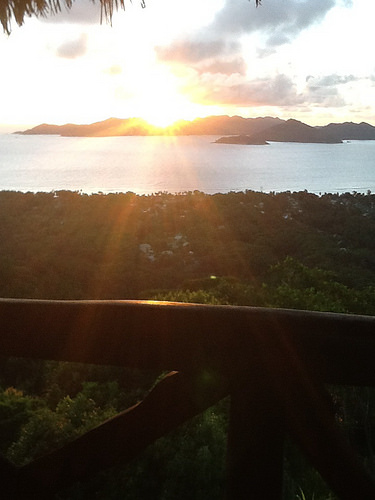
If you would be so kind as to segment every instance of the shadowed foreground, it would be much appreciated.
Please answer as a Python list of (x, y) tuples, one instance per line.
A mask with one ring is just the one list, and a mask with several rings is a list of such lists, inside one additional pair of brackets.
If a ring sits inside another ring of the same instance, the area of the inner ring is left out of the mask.
[(78, 480), (83, 480), (109, 466), (131, 460), (156, 439), (226, 396), (231, 395), (230, 423), (228, 436), (227, 499), (263, 498), (280, 499), (282, 494), (282, 461), (284, 436), (287, 432), (298, 444), (334, 492), (342, 499), (375, 498), (375, 486), (337, 428), (324, 383), (360, 385), (375, 385), (373, 362), (375, 351), (375, 318), (371, 317), (261, 308), (125, 301), (46, 301), (1, 299), (0, 304), (1, 331), (0, 348), (1, 355), (169, 370), (169, 374), (149, 394), (143, 401), (61, 448), (22, 467), (16, 467), (2, 459), (1, 464), (2, 486), (9, 498), (50, 498), (54, 493)]

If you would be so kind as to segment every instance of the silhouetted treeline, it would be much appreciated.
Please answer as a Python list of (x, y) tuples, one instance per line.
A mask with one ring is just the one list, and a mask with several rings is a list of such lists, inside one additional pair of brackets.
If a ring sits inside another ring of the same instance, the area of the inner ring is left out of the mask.
[(175, 195), (161, 193), (150, 196), (138, 196), (134, 194), (83, 195), (76, 192), (61, 191), (56, 193), (32, 193), (0, 192), (0, 296), (9, 297), (81, 299), (100, 298), (138, 298), (151, 289), (173, 289), (181, 287), (185, 281), (210, 276), (230, 276), (247, 283), (262, 282), (270, 268), (290, 257), (311, 268), (316, 267), (332, 272), (336, 281), (352, 288), (362, 289), (375, 283), (375, 195), (350, 194), (317, 196), (306, 192), (271, 194), (248, 192), (208, 195), (198, 192)]

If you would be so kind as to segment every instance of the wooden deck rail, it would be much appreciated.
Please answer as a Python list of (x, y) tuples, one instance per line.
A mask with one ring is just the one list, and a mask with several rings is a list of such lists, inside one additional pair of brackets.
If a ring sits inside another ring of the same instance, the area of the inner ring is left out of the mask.
[(286, 432), (294, 439), (334, 492), (342, 499), (375, 499), (375, 484), (337, 428), (324, 383), (375, 386), (375, 317), (344, 315), (291, 310), (131, 301), (49, 301), (0, 299), (0, 352), (2, 356), (71, 361), (152, 369), (169, 370), (170, 374), (161, 381), (143, 401), (65, 446), (23, 467), (17, 467), (0, 458), (0, 471), (3, 499), (52, 498), (55, 493), (75, 481), (85, 479), (100, 470), (121, 461), (128, 462), (159, 437), (229, 394), (231, 401), (228, 449), (226, 499), (282, 499), (283, 443)]

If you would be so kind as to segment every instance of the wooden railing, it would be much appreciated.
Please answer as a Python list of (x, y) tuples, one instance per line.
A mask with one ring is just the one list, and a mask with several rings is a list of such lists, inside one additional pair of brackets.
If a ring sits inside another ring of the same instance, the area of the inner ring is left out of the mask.
[(375, 484), (338, 429), (324, 383), (375, 386), (375, 318), (291, 310), (131, 301), (46, 301), (1, 299), (0, 304), (0, 355), (42, 359), (71, 361), (171, 371), (143, 401), (63, 447), (22, 467), (15, 467), (4, 459), (0, 460), (1, 488), (2, 498), (16, 499), (29, 498), (47, 499), (63, 488), (116, 463), (130, 461), (156, 439), (228, 395), (231, 399), (228, 446), (226, 499), (282, 499), (283, 436), (288, 433), (297, 443), (334, 492), (342, 499), (375, 499)]

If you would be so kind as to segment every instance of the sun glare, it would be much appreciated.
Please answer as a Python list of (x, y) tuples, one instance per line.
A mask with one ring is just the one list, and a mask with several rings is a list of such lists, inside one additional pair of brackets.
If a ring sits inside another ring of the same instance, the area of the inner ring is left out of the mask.
[(168, 107), (168, 103), (158, 103), (158, 105), (153, 104), (148, 108), (143, 111), (142, 116), (151, 126), (165, 128), (172, 125), (180, 118), (179, 114), (175, 110)]
[(190, 101), (188, 97), (175, 91), (167, 92), (163, 90), (156, 95), (148, 96), (143, 99), (141, 106), (137, 107), (139, 111), (139, 116), (148, 122), (151, 126), (165, 128), (173, 126), (178, 127), (180, 121), (191, 121), (199, 117), (211, 114), (212, 110), (202, 105)]
[(183, 119), (193, 119), (192, 112), (188, 104), (176, 98), (171, 101), (163, 101), (156, 103), (150, 103), (150, 105), (143, 110), (142, 116), (151, 126), (164, 128), (169, 127)]
[(137, 115), (145, 120), (152, 126), (165, 128), (182, 119), (189, 120), (194, 119), (197, 115), (196, 110), (196, 106), (189, 101), (188, 97), (182, 94), (179, 90), (176, 78), (163, 68), (154, 68), (150, 74), (145, 74), (142, 79), (143, 84), (138, 90), (134, 107), (137, 111)]

